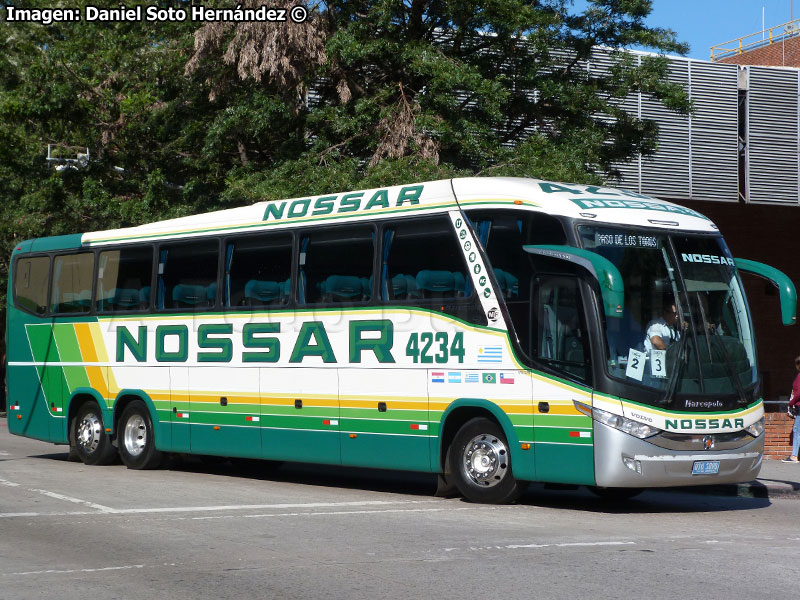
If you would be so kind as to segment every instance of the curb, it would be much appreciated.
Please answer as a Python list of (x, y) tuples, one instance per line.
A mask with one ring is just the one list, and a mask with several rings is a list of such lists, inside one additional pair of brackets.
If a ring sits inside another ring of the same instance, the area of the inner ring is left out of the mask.
[(679, 488), (669, 488), (671, 491), (696, 494), (765, 499), (776, 498), (793, 498), (800, 499), (800, 483), (769, 480), (756, 480), (751, 482), (740, 484), (683, 487)]

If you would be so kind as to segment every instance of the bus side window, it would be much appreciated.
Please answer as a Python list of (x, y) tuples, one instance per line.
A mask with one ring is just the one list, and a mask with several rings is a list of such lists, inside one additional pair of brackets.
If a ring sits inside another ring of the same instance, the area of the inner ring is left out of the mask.
[(299, 247), (299, 268), (298, 299), (301, 304), (360, 303), (370, 301), (372, 294), (374, 252), (374, 231), (372, 227), (358, 226), (350, 226), (312, 232), (301, 237)]
[(94, 253), (81, 253), (56, 256), (54, 262), (54, 269), (51, 298), (51, 311), (55, 313), (78, 313), (89, 312), (91, 306), (92, 288), (94, 273)]
[(100, 312), (111, 312), (141, 310), (149, 308), (153, 259), (153, 249), (149, 246), (140, 246), (100, 252), (98, 262), (98, 275), (96, 309)]
[(292, 245), (292, 234), (277, 234), (256, 237), (250, 236), (230, 241), (225, 246), (224, 289), (223, 306), (228, 307), (253, 306), (277, 306), (289, 304), (291, 289)]
[(22, 258), (17, 261), (14, 277), (14, 283), (15, 303), (18, 308), (35, 314), (42, 315), (47, 311), (47, 299), (50, 259), (46, 256)]
[(537, 352), (539, 359), (556, 370), (567, 373), (573, 378), (588, 383), (591, 375), (588, 342), (583, 315), (582, 303), (577, 279), (562, 277), (543, 277), (537, 281), (536, 292), (536, 312), (537, 316), (536, 337)]
[(207, 309), (216, 305), (217, 293), (218, 240), (201, 240), (188, 243), (163, 245), (159, 246), (159, 268), (157, 296), (157, 304), (158, 308), (193, 310)]
[(474, 293), (465, 268), (463, 254), (456, 241), (449, 220), (442, 215), (422, 221), (401, 223), (389, 226), (384, 229), (381, 292), (384, 300), (414, 303), (419, 299), (446, 300), (470, 296)]

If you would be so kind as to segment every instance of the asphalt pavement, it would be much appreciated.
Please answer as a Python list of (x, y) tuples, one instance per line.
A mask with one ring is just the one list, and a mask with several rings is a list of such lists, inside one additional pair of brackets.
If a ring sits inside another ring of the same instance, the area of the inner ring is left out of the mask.
[[(738, 484), (708, 485), (674, 488), (666, 488), (665, 491), (672, 491), (684, 493), (695, 493), (754, 498), (783, 498), (792, 497), (800, 499), (800, 463), (785, 463), (778, 460), (764, 460), (758, 478), (754, 481)], [(0, 419), (6, 419), (6, 413), (0, 411)]]

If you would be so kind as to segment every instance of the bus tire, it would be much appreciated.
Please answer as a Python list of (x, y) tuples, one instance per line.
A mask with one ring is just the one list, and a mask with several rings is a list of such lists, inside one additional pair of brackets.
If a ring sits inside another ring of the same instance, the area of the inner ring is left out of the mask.
[(130, 469), (140, 470), (157, 468), (163, 460), (163, 454), (155, 448), (154, 431), (151, 417), (145, 404), (139, 400), (134, 400), (126, 406), (121, 415), (117, 430), (117, 442), (119, 453), (123, 463)]
[(117, 457), (116, 450), (112, 444), (110, 437), (106, 434), (101, 410), (97, 402), (91, 400), (84, 403), (79, 407), (70, 427), (70, 441), (75, 453), (85, 465), (108, 465), (115, 461)]
[(511, 458), (506, 438), (501, 427), (495, 422), (485, 417), (476, 417), (465, 423), (457, 432), (449, 449), (448, 458), (452, 471), (453, 481), (460, 492), (468, 501), (477, 503), (498, 504), (513, 503), (525, 489), (513, 476), (511, 468)]

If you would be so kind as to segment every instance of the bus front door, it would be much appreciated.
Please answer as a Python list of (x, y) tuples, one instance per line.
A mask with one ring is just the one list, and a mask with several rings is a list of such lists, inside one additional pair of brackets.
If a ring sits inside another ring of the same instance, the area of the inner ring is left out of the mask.
[(545, 376), (534, 379), (535, 459), (537, 480), (548, 482), (574, 484), (591, 484), (594, 480), (593, 439), (591, 419), (575, 410), (573, 401), (578, 398), (590, 403), (591, 360), (581, 290), (580, 280), (573, 276), (545, 275), (536, 278), (534, 296), (536, 318), (534, 332), (538, 358), (548, 370), (562, 376)]

